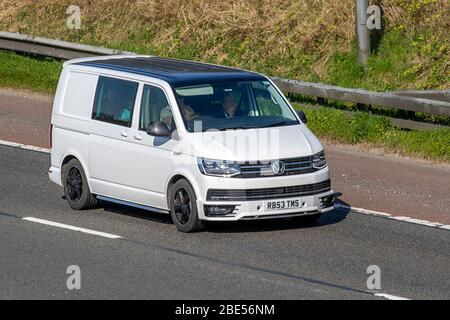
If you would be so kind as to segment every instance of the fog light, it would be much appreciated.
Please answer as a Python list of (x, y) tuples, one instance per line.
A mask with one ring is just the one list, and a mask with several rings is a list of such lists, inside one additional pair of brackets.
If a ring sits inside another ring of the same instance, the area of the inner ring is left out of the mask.
[(205, 215), (209, 217), (218, 216), (223, 216), (227, 215), (232, 214), (236, 206), (234, 205), (204, 205), (204, 211)]
[(320, 198), (320, 206), (321, 208), (325, 208), (333, 206), (335, 199), (335, 195), (333, 194), (331, 195), (330, 195)]

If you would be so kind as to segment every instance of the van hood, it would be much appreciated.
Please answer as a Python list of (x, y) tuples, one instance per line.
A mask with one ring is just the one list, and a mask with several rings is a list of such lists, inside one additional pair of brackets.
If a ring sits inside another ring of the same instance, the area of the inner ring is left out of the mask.
[(318, 152), (323, 149), (322, 145), (312, 132), (303, 124), (296, 125), (270, 128), (250, 129), (243, 129), (220, 131), (213, 131), (193, 133), (188, 133), (182, 138), (185, 151), (193, 156), (219, 160), (240, 161), (270, 160), (308, 156)]

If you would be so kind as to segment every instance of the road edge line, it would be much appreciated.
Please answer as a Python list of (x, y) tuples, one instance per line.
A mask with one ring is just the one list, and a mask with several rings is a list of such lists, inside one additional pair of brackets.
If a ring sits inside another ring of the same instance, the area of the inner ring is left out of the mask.
[(335, 203), (334, 207), (340, 209), (350, 210), (357, 213), (381, 217), (398, 221), (407, 222), (420, 225), (425, 226), (446, 230), (450, 230), (450, 225), (446, 225), (442, 223), (418, 219), (409, 217), (401, 216), (396, 216), (388, 213), (371, 210), (360, 208), (344, 205), (339, 203)]
[(19, 148), (22, 149), (29, 150), (46, 153), (50, 153), (51, 151), (50, 149), (28, 145), (20, 143), (3, 140), (0, 139), (0, 145), (2, 145)]

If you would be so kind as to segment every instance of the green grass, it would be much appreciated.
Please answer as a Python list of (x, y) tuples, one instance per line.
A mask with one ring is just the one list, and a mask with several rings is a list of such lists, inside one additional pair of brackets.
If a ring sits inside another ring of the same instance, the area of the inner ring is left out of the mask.
[[(309, 109), (304, 110), (308, 118), (308, 127), (319, 137), (332, 141), (349, 144), (355, 144), (362, 143), (384, 148), (401, 155), (414, 156), (433, 160), (450, 161), (450, 129), (445, 129), (428, 131), (406, 130), (402, 130), (391, 126), (389, 121), (386, 117), (372, 115), (362, 112), (358, 112), (352, 115), (348, 115), (341, 110), (325, 108), (315, 110)], [(301, 108), (299, 104), (295, 104), (295, 108)]]
[(346, 87), (361, 88), (377, 91), (388, 91), (405, 89), (414, 84), (414, 89), (432, 89), (444, 86), (449, 80), (448, 68), (449, 58), (449, 45), (443, 41), (434, 39), (430, 31), (423, 31), (416, 34), (412, 37), (407, 37), (402, 31), (394, 30), (384, 34), (381, 38), (378, 47), (372, 54), (365, 68), (355, 63), (357, 59), (356, 47), (355, 43), (350, 52), (338, 52), (333, 55), (326, 77), (322, 80), (329, 83)]
[(56, 88), (63, 62), (48, 58), (36, 58), (20, 55), (10, 52), (0, 50), (0, 86), (21, 89), (26, 89), (38, 92), (53, 93)]

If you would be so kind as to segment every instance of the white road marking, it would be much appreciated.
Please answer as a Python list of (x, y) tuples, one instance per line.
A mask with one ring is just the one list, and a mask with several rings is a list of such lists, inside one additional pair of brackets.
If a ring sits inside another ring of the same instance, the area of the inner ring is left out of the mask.
[(25, 217), (21, 219), (28, 221), (42, 224), (55, 227), (66, 229), (74, 231), (78, 231), (80, 232), (112, 239), (121, 239), (122, 237), (117, 235), (101, 232), (96, 231), (73, 226), (59, 223), (46, 220), (39, 219), (31, 217)]
[(8, 146), (15, 147), (23, 149), (35, 151), (47, 153), (50, 153), (51, 150), (46, 148), (44, 148), (28, 145), (23, 144), (19, 143), (2, 140), (0, 140), (0, 145), (4, 145)]
[(373, 294), (378, 297), (382, 297), (386, 299), (393, 300), (410, 300), (410, 299), (397, 296), (383, 293), (375, 293), (377, 294)]
[(359, 213), (369, 215), (384, 217), (390, 219), (412, 223), (427, 226), (441, 229), (450, 230), (450, 225), (446, 225), (441, 223), (407, 217), (401, 216), (395, 216), (391, 214), (377, 211), (354, 207), (349, 206), (338, 203), (336, 203), (334, 208), (340, 208), (353, 211)]

